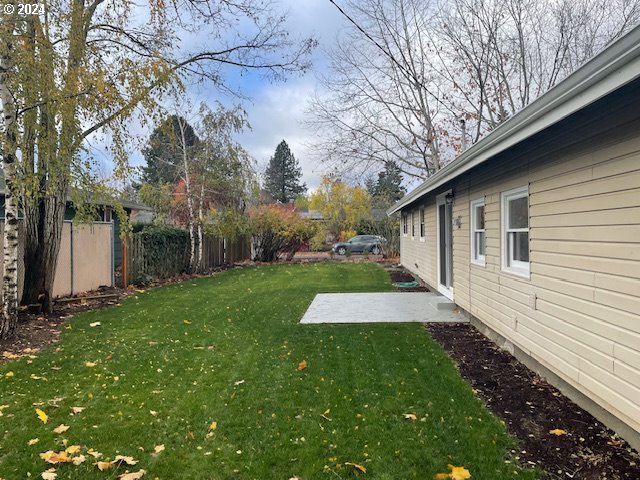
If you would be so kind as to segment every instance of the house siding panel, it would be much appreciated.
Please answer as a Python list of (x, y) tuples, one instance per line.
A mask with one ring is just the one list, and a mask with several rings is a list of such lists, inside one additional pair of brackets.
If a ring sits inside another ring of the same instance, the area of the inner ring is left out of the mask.
[[(640, 433), (640, 323), (640, 135), (640, 121), (636, 120), (606, 131), (593, 126), (587, 141), (563, 146), (559, 142), (555, 152), (548, 146), (536, 154), (529, 151), (512, 158), (495, 158), (484, 167), (462, 174), (441, 190), (452, 188), (455, 194), (453, 214), (454, 301), (507, 340)], [(527, 184), (529, 188), (530, 277), (526, 278), (501, 271), (501, 193)], [(403, 239), (402, 263), (432, 285), (436, 285), (435, 197), (440, 191), (434, 191), (419, 200), (433, 207), (425, 211), (428, 228), (426, 245)], [(485, 197), (485, 225), (486, 247), (484, 267), (470, 263), (469, 201)]]

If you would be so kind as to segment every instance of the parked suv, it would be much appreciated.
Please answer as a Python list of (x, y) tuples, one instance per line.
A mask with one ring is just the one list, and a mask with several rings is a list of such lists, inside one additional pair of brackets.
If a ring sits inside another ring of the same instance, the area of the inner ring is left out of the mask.
[(340, 242), (333, 245), (332, 251), (340, 255), (344, 255), (348, 252), (355, 253), (369, 253), (377, 255), (383, 252), (383, 245), (387, 240), (383, 237), (375, 235), (358, 235), (345, 242)]

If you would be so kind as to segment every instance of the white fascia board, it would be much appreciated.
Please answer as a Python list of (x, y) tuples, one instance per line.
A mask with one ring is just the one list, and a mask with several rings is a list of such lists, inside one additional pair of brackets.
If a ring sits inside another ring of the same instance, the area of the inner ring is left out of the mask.
[(540, 132), (639, 77), (640, 73), (640, 24), (604, 50), (546, 93), (530, 104), (464, 152), (458, 157), (401, 199), (387, 211), (387, 215), (391, 215), (447, 182), (505, 150)]

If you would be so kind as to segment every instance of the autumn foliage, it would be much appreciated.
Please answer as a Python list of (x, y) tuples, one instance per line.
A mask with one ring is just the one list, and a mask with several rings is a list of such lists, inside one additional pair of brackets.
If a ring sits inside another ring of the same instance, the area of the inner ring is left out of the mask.
[(254, 261), (270, 262), (275, 261), (283, 257), (290, 260), (303, 244), (307, 242), (315, 235), (317, 228), (313, 221), (301, 218), (296, 212), (283, 209), (276, 205), (263, 205), (249, 211), (249, 228), (252, 233), (255, 251)]

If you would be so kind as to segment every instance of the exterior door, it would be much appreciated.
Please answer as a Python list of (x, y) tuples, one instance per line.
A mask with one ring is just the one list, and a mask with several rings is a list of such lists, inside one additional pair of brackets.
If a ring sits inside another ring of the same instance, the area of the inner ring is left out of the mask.
[(451, 300), (453, 300), (453, 250), (452, 221), (452, 204), (446, 202), (446, 193), (437, 197), (437, 212), (438, 240), (437, 244), (438, 252), (438, 291)]

